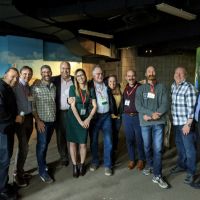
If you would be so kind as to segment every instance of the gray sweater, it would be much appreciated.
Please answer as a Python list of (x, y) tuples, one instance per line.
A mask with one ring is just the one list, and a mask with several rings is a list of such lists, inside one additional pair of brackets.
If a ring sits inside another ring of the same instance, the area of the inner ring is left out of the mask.
[[(155, 92), (155, 98), (149, 98), (148, 96), (148, 92), (150, 92), (150, 86), (148, 83), (143, 85), (139, 86), (136, 92), (136, 98), (135, 102), (137, 111), (139, 112), (140, 124), (141, 126), (145, 126), (159, 124), (165, 124), (166, 120), (166, 116), (169, 106), (168, 101), (169, 103), (169, 100), (166, 87), (162, 84), (161, 83), (157, 83), (154, 88)], [(146, 115), (151, 116), (153, 112), (157, 112), (161, 113), (161, 117), (157, 120), (144, 121), (143, 116), (144, 115)]]

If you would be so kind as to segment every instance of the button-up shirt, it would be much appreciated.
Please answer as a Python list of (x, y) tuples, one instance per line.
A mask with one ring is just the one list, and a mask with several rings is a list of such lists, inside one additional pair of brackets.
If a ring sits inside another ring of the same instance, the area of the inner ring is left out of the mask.
[(70, 79), (66, 81), (62, 78), (61, 79), (61, 91), (60, 106), (60, 110), (68, 110), (70, 106), (67, 102), (67, 98), (69, 97), (69, 90), (71, 85), (73, 85), (73, 83), (71, 79), (70, 77)]
[(31, 100), (30, 102), (28, 97), (32, 96), (31, 95), (30, 87), (27, 83), (26, 84), (24, 80), (20, 78), (19, 81), (19, 82), (16, 87), (13, 88), (14, 93), (15, 93), (17, 105), (18, 114), (20, 114), (20, 112), (24, 112), (26, 114), (30, 114), (32, 111), (32, 104)]
[(45, 122), (53, 122), (55, 121), (56, 113), (56, 102), (55, 104), (56, 89), (55, 85), (52, 83), (50, 83), (49, 87), (46, 85), (41, 81), (38, 85), (33, 86), (32, 90), (33, 100), (33, 106), (32, 108), (33, 112), (37, 112), (39, 118)]
[(188, 119), (192, 119), (194, 116), (194, 108), (196, 101), (196, 94), (194, 86), (191, 83), (184, 81), (183, 82), (177, 85), (176, 85), (175, 81), (172, 85), (171, 88), (172, 104), (171, 107), (171, 111), (173, 119), (173, 124), (176, 125), (185, 125)]

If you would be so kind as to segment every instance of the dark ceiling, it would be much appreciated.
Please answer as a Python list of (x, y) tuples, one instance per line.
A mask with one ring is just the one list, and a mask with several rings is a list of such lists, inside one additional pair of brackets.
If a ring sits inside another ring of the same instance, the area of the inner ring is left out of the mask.
[[(93, 40), (108, 46), (112, 44), (119, 48), (134, 46), (138, 47), (141, 52), (145, 49), (149, 48), (154, 49), (157, 54), (161, 53), (171, 53), (181, 51), (194, 51), (196, 47), (200, 46), (200, 0), (112, 0), (12, 0), (0, 0), (0, 35), (13, 34), (24, 35), (41, 38), (52, 41), (59, 41), (73, 45), (75, 40), (77, 42), (84, 38)], [(156, 5), (162, 3), (166, 3), (176, 7), (180, 8), (197, 15), (195, 20), (190, 21), (164, 13), (160, 11), (156, 10)], [(78, 29), (82, 29), (114, 35), (114, 39), (108, 39), (83, 35), (78, 33)]]

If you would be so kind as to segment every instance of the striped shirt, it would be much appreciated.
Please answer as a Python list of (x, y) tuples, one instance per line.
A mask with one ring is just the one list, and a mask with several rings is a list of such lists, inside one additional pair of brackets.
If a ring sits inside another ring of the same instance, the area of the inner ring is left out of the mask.
[(37, 112), (38, 115), (41, 120), (45, 122), (53, 122), (55, 121), (56, 113), (56, 102), (55, 104), (56, 88), (55, 86), (52, 82), (48, 88), (47, 85), (43, 84), (42, 81), (38, 84), (33, 86), (32, 89), (33, 100), (32, 109), (33, 112)]
[(171, 92), (172, 100), (171, 111), (174, 125), (185, 125), (188, 119), (193, 119), (194, 115), (194, 108), (196, 100), (196, 94), (194, 86), (191, 83), (184, 81), (178, 85), (174, 82), (171, 87)]

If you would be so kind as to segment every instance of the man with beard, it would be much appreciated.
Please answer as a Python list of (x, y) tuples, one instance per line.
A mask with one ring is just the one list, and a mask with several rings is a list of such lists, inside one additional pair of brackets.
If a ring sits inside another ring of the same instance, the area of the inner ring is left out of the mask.
[(66, 166), (69, 164), (68, 151), (66, 137), (67, 131), (66, 127), (67, 119), (67, 113), (69, 109), (70, 106), (67, 101), (69, 97), (69, 89), (71, 85), (73, 85), (74, 80), (74, 76), (70, 76), (70, 72), (71, 68), (70, 63), (66, 61), (64, 61), (60, 63), (60, 75), (58, 76), (52, 77), (52, 82), (55, 84), (56, 88), (56, 126), (57, 145), (58, 151), (60, 155), (60, 161), (61, 165)]
[(17, 196), (15, 192), (11, 190), (11, 187), (9, 187), (8, 182), (8, 171), (11, 157), (13, 152), (14, 136), (15, 126), (15, 122), (21, 123), (22, 122), (22, 118), (21, 116), (17, 116), (17, 106), (15, 97), (14, 93), (12, 89), (17, 83), (18, 82), (19, 74), (18, 70), (15, 68), (9, 68), (5, 73), (3, 79), (0, 79), (0, 199), (2, 200), (6, 200), (8, 199), (13, 200), (17, 198)]
[(155, 69), (152, 65), (146, 68), (146, 73), (145, 75), (147, 79), (147, 83), (139, 87), (136, 92), (136, 108), (139, 113), (140, 123), (142, 131), (142, 134), (146, 159), (146, 166), (143, 171), (143, 174), (147, 176), (148, 175), (153, 172), (153, 177), (152, 179), (153, 183), (157, 183), (161, 188), (169, 188), (168, 184), (163, 180), (162, 175), (162, 148), (164, 131), (164, 127), (166, 120), (166, 116), (168, 108), (168, 100), (167, 91), (163, 84), (159, 83), (156, 79), (156, 74)]
[(144, 161), (145, 159), (142, 135), (141, 132), (141, 128), (139, 122), (139, 118), (138, 113), (135, 107), (135, 95), (136, 91), (141, 84), (139, 84), (136, 80), (136, 72), (132, 70), (128, 70), (126, 74), (126, 80), (128, 83), (123, 93), (123, 112), (122, 117), (126, 138), (126, 140), (129, 158), (128, 168), (131, 170), (135, 167), (135, 148), (137, 147), (138, 157), (137, 168), (141, 171), (144, 167)]
[(56, 87), (51, 81), (52, 72), (50, 66), (44, 64), (41, 68), (41, 74), (42, 78), (40, 82), (38, 84), (34, 85), (32, 89), (33, 101), (32, 111), (35, 119), (36, 124), (37, 136), (37, 140), (36, 153), (38, 165), (39, 174), (42, 181), (48, 183), (52, 183), (53, 179), (49, 176), (48, 172), (48, 168), (46, 162), (46, 155), (48, 147), (48, 145), (51, 139), (54, 129), (54, 125), (56, 114), (56, 106), (55, 101), (56, 91)]

